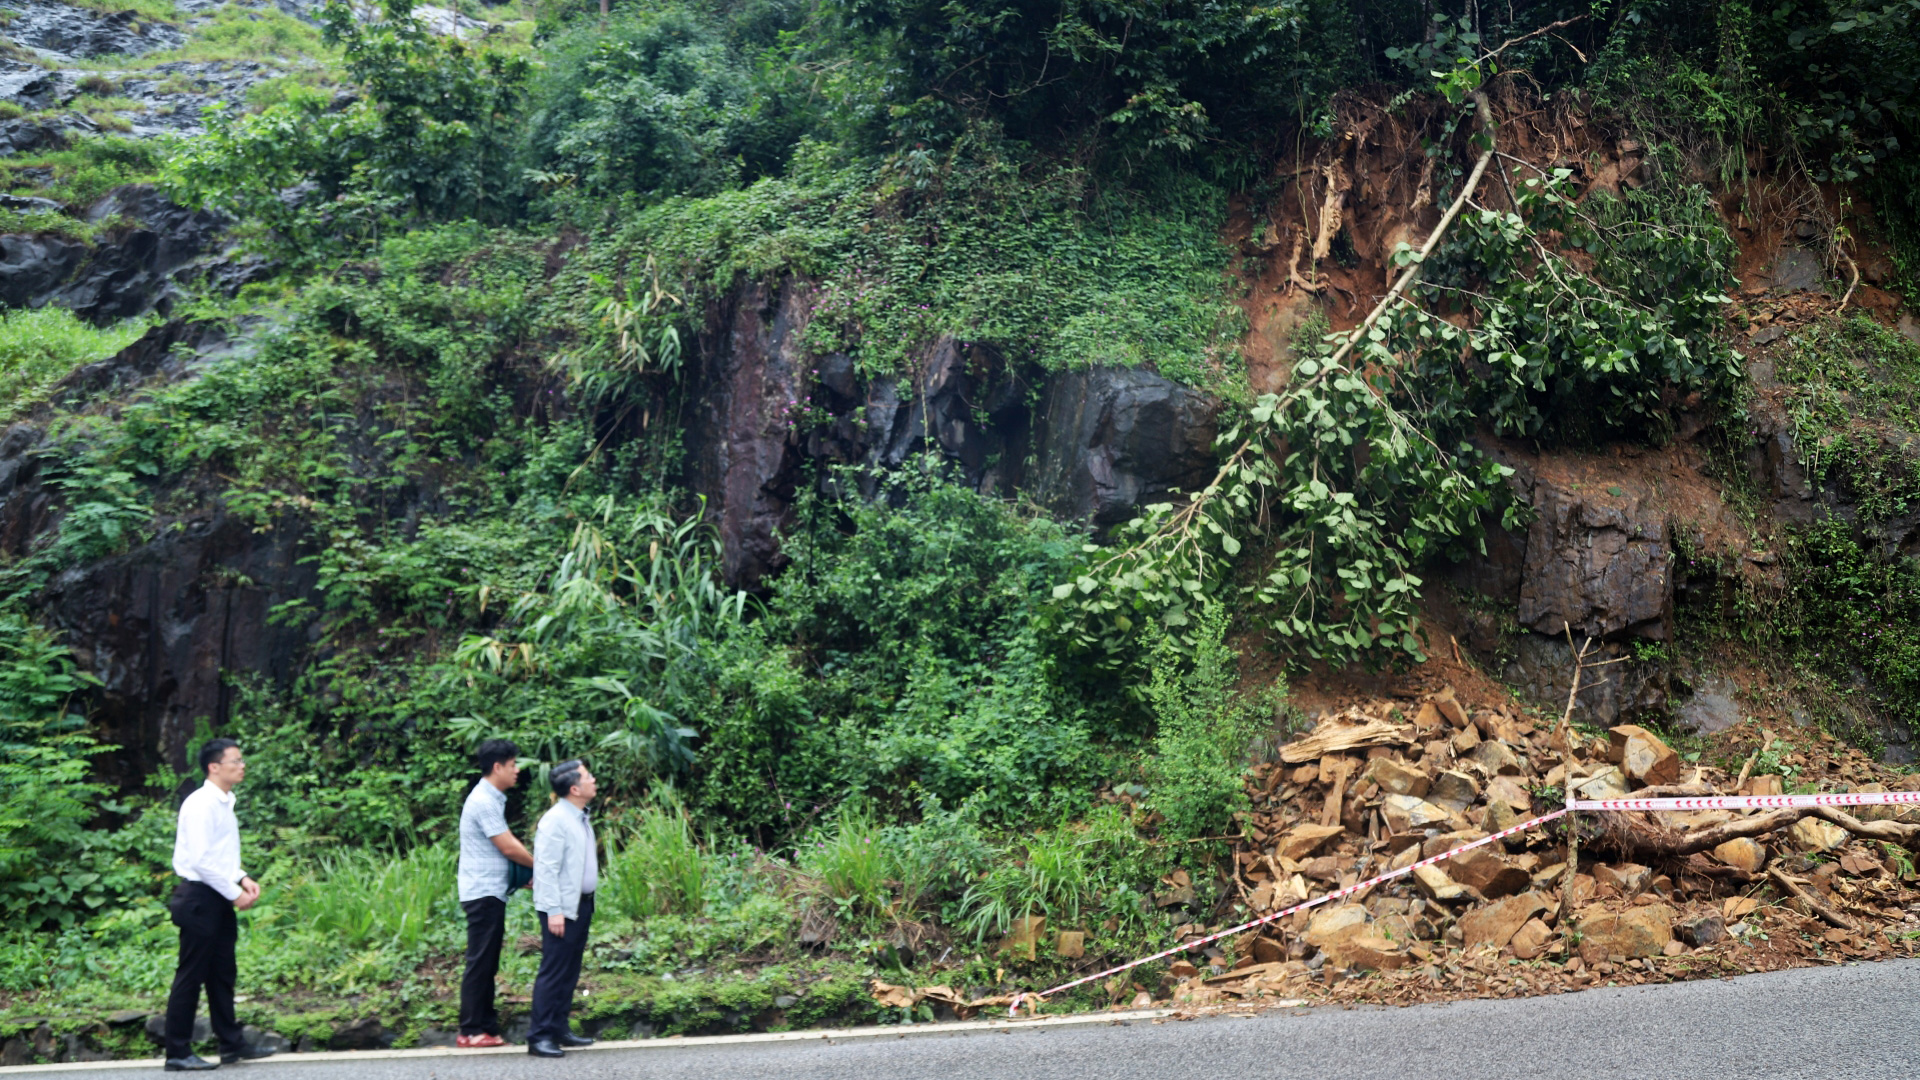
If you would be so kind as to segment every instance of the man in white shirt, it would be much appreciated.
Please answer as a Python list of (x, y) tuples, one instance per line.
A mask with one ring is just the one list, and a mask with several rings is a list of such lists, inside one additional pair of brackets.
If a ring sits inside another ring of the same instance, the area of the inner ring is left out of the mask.
[(457, 883), (459, 900), (467, 918), (467, 947), (461, 992), (457, 1046), (465, 1049), (504, 1046), (495, 1005), (495, 983), (504, 935), (506, 900), (510, 887), (509, 863), (531, 868), (534, 858), (510, 831), (506, 819), (506, 792), (519, 780), (518, 747), (507, 739), (489, 739), (481, 743), (475, 753), (481, 777), (465, 801), (459, 824), (460, 850)]
[[(179, 959), (167, 1006), (165, 1030), (165, 1071), (203, 1071), (231, 1063), (268, 1056), (274, 1051), (247, 1046), (235, 1014), (237, 911), (251, 907), (259, 898), (260, 886), (241, 869), (239, 837), (232, 790), (246, 775), (241, 749), (232, 739), (214, 738), (202, 746), (197, 759), (206, 777), (204, 785), (189, 795), (179, 809), (172, 865), (180, 878), (169, 904), (172, 920), (180, 931)], [(211, 1025), (221, 1050), (219, 1064), (193, 1054), (190, 1041), (202, 985), (206, 988)]]
[(597, 792), (597, 781), (578, 759), (554, 765), (548, 778), (558, 800), (541, 819), (535, 832), (535, 864), (532, 884), (536, 911), (541, 921), (541, 960), (534, 984), (530, 1012), (529, 1053), (536, 1057), (563, 1058), (567, 1048), (589, 1046), (594, 1040), (571, 1032), (569, 1016), (592, 918), (598, 878), (596, 839), (585, 809)]

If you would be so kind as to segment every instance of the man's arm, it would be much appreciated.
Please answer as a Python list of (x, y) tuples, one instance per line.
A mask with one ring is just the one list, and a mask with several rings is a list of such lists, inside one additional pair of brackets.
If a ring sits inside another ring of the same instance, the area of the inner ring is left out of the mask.
[(533, 854), (509, 831), (494, 835), (489, 838), (496, 848), (509, 860), (521, 866), (530, 868), (534, 866)]
[(549, 818), (543, 818), (535, 836), (533, 890), (536, 911), (566, 918), (577, 918), (579, 880), (577, 874), (569, 875), (563, 872), (569, 840), (574, 832), (564, 826), (556, 827)]

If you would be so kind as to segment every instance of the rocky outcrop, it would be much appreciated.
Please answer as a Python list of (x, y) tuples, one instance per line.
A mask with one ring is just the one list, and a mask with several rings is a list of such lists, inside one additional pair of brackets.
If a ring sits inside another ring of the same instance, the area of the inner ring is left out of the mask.
[(722, 538), (727, 581), (750, 589), (781, 567), (780, 542), (800, 486), (811, 477), (826, 486), (837, 483), (830, 465), (862, 466), (853, 480), (870, 497), (880, 476), (925, 450), (940, 453), (962, 481), (988, 494), (1028, 490), (1059, 515), (1099, 525), (1120, 521), (1144, 500), (1199, 486), (1213, 476), (1214, 401), (1149, 372), (1106, 368), (1054, 375), (1018, 368), (988, 344), (943, 337), (932, 343), (901, 376), (867, 377), (842, 353), (812, 358), (799, 340), (810, 314), (808, 284), (792, 279), (782, 283), (742, 285), (711, 311), (689, 361), (685, 446), (689, 487), (703, 495)]
[(1666, 514), (1650, 507), (1644, 493), (1628, 488), (1629, 481), (1592, 487), (1536, 476), (1532, 491), (1535, 519), (1529, 530), (1518, 600), (1518, 622), (1529, 629), (1548, 635), (1564, 635), (1570, 626), (1576, 637), (1606, 638), (1623, 635), (1665, 640), (1670, 634), (1673, 593)]
[(44, 303), (75, 273), (87, 256), (89, 248), (84, 242), (53, 234), (0, 234), (0, 305), (7, 307), (37, 306)]
[(130, 9), (111, 13), (41, 0), (9, 0), (8, 7), (17, 14), (4, 26), (5, 36), (51, 60), (68, 61), (113, 55), (138, 56), (164, 49), (177, 48), (185, 42), (186, 35), (170, 23), (149, 19)]
[(1101, 368), (1057, 374), (1049, 387), (1033, 487), (1036, 498), (1058, 516), (1106, 527), (1129, 519), (1137, 506), (1166, 497), (1169, 492), (1198, 490), (1211, 481), (1215, 468), (1213, 449), (1218, 404), (1206, 396), (1144, 370)]
[[(317, 568), (302, 561), (300, 526), (281, 524), (263, 531), (209, 499), (199, 511), (157, 522), (150, 539), (118, 555), (57, 571), (33, 599), (36, 613), (45, 624), (61, 632), (80, 666), (100, 680), (90, 709), (103, 741), (118, 748), (101, 760), (102, 776), (118, 786), (137, 786), (162, 763), (183, 769), (187, 742), (202, 717), (219, 726), (229, 718), (234, 690), (224, 675), (243, 671), (280, 683), (292, 677), (309, 639), (306, 625), (282, 625), (268, 619), (275, 605), (314, 596)], [(48, 542), (67, 507), (46, 482), (47, 432), (42, 422), (15, 423), (0, 436), (0, 556), (16, 561)], [(158, 327), (114, 358), (79, 369), (56, 390), (56, 396), (125, 388), (147, 379), (177, 377), (194, 364), (192, 352), (225, 347), (184, 323)]]
[(13, 307), (58, 304), (102, 324), (156, 310), (167, 315), (178, 292), (175, 277), (213, 249), (226, 221), (216, 213), (190, 210), (173, 203), (150, 184), (117, 188), (89, 209), (87, 219), (95, 223), (123, 220), (123, 226), (109, 228), (91, 244), (52, 234), (0, 235), (0, 303)]

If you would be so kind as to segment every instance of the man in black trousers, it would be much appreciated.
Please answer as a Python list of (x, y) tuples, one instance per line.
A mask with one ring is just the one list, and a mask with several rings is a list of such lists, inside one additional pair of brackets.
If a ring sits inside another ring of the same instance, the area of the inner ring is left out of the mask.
[(571, 1033), (568, 1020), (592, 918), (598, 875), (596, 841), (585, 808), (597, 792), (596, 780), (579, 759), (555, 765), (550, 772), (551, 788), (559, 798), (539, 822), (535, 835), (533, 887), (535, 907), (541, 922), (542, 952), (532, 996), (529, 1053), (534, 1056), (564, 1058), (566, 1048), (591, 1045), (594, 1040)]
[(475, 752), (481, 777), (465, 801), (459, 825), (460, 850), (457, 881), (458, 897), (467, 918), (468, 934), (456, 1045), (464, 1049), (504, 1046), (495, 1005), (495, 983), (504, 935), (507, 896), (511, 889), (510, 864), (532, 868), (533, 857), (509, 830), (506, 819), (506, 793), (519, 780), (518, 747), (507, 739), (488, 739)]
[[(203, 1071), (244, 1060), (266, 1057), (274, 1051), (247, 1046), (235, 1014), (237, 911), (251, 907), (260, 898), (260, 886), (240, 868), (240, 844), (232, 790), (245, 776), (245, 765), (239, 745), (229, 738), (214, 738), (202, 746), (197, 759), (206, 777), (204, 784), (186, 798), (178, 813), (173, 865), (180, 879), (169, 902), (171, 917), (180, 932), (179, 958), (165, 1016), (165, 1071)], [(211, 1024), (221, 1049), (219, 1064), (203, 1059), (192, 1053), (191, 1038), (202, 985), (206, 990)]]

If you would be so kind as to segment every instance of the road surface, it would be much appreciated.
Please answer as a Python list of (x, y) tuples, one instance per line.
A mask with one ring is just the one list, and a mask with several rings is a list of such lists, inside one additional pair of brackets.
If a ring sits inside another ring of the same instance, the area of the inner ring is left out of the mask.
[[(1522, 1077), (1561, 1080), (1837, 1080), (1912, 1080), (1920, 1075), (1920, 959), (1808, 969), (1525, 999), (1473, 1001), (1395, 1009), (1315, 1008), (1186, 1021), (1142, 1019), (944, 1033), (932, 1025), (916, 1034), (775, 1041), (760, 1036), (702, 1043), (668, 1040), (608, 1045), (551, 1062), (514, 1053), (410, 1051), (279, 1058), (222, 1069), (222, 1076), (255, 1080), (443, 1080), (476, 1076), (488, 1080), (846, 1080), (1184, 1080), (1193, 1076), (1237, 1080), (1517, 1080)], [(27, 1067), (77, 1077), (123, 1080), (140, 1073), (119, 1062), (112, 1067)]]

